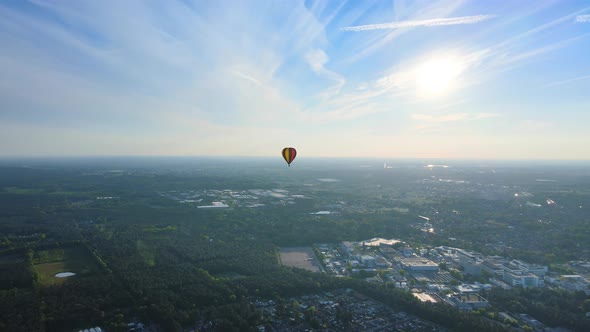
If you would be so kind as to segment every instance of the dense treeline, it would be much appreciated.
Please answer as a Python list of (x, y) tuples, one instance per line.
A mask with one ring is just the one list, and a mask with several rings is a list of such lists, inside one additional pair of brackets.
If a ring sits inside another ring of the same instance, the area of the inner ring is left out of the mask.
[(30, 264), (23, 262), (18, 262), (16, 263), (8, 263), (0, 264), (0, 289), (21, 288), (27, 288), (32, 286), (33, 279), (33, 275)]
[(85, 326), (95, 326), (116, 327), (103, 324), (106, 317), (115, 315), (115, 308), (125, 308), (133, 303), (130, 293), (111, 277), (112, 276), (94, 276), (82, 278), (73, 278), (64, 284), (44, 287), (39, 288), (39, 295), (43, 309), (43, 318), (46, 331), (64, 331), (71, 330)]
[(573, 293), (568, 291), (555, 289), (541, 288), (517, 288), (510, 290), (506, 290), (495, 288), (485, 294), (493, 304), (501, 308), (514, 312), (521, 313), (525, 312), (543, 323), (553, 327), (562, 326), (578, 331), (590, 331), (590, 319), (586, 319), (584, 315), (590, 308), (590, 302), (584, 292)]
[(0, 331), (21, 331), (25, 332), (32, 331), (44, 331), (44, 324), (39, 300), (34, 290), (28, 289), (23, 289), (14, 288), (6, 290), (0, 290)]

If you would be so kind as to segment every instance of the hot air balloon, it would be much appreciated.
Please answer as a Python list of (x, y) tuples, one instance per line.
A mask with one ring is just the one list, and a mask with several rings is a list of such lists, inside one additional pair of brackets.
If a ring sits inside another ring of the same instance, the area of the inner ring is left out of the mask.
[(282, 149), (282, 155), (283, 157), (290, 167), (290, 165), (293, 161), (295, 158), (297, 153), (295, 148), (289, 147)]

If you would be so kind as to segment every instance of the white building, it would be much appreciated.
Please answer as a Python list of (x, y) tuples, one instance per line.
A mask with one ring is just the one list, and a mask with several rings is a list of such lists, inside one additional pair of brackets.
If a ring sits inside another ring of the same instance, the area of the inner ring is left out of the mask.
[(477, 293), (482, 290), (491, 290), (493, 285), (489, 284), (473, 283), (475, 284), (462, 284), (455, 287), (456, 290), (460, 293)]
[(522, 270), (525, 272), (531, 273), (541, 277), (545, 275), (548, 271), (548, 267), (534, 264), (530, 264), (516, 259), (510, 261), (509, 265), (517, 267), (517, 268)]
[(502, 277), (504, 273), (504, 270), (501, 264), (492, 260), (485, 260), (481, 265), (482, 270), (483, 270), (494, 276)]
[(505, 272), (503, 280), (507, 283), (512, 286), (533, 287), (538, 287), (543, 285), (543, 281), (537, 276), (531, 273), (519, 273)]
[(561, 287), (567, 290), (576, 291), (584, 291), (587, 295), (590, 294), (590, 283), (583, 277), (579, 275), (560, 275), (558, 283)]

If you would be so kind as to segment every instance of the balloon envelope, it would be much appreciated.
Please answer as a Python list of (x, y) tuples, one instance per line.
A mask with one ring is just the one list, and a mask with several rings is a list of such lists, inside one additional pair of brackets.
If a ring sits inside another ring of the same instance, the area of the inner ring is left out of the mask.
[(285, 160), (288, 164), (290, 167), (290, 163), (292, 163), (295, 158), (297, 153), (295, 148), (289, 147), (282, 149), (282, 155)]

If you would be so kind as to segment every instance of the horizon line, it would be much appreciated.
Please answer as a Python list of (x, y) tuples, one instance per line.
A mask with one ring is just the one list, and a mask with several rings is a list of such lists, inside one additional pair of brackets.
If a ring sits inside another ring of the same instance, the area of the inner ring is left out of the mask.
[[(0, 154), (0, 158), (5, 160), (10, 159), (97, 159), (120, 158), (195, 158), (221, 159), (236, 158), (259, 158), (263, 159), (270, 158), (274, 158), (281, 159), (280, 154), (274, 155), (139, 155), (130, 154), (112, 155), (54, 155), (38, 154), (16, 155), (11, 154), (4, 155)], [(497, 158), (485, 157), (402, 157), (372, 156), (323, 156), (312, 155), (308, 156), (303, 156), (307, 159), (355, 159), (391, 160), (438, 160), (461, 161), (537, 161), (560, 162), (590, 162), (590, 158), (586, 159), (556, 158), (519, 158), (501, 157)], [(299, 152), (297, 157), (301, 158), (302, 156)]]

